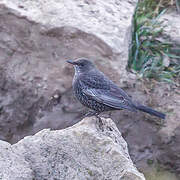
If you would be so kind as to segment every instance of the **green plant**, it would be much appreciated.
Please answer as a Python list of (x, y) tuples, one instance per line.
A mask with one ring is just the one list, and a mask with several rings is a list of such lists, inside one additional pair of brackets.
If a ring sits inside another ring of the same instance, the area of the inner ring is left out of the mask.
[(133, 20), (134, 28), (132, 35), (132, 45), (130, 49), (130, 54), (128, 64), (128, 68), (139, 73), (141, 77), (152, 78), (161, 81), (174, 82), (175, 77), (180, 77), (180, 56), (176, 55), (172, 50), (173, 48), (173, 44), (162, 39), (163, 26), (161, 21), (159, 21), (159, 17), (166, 12), (166, 8), (160, 8), (162, 1), (152, 0), (139, 0), (134, 16)]

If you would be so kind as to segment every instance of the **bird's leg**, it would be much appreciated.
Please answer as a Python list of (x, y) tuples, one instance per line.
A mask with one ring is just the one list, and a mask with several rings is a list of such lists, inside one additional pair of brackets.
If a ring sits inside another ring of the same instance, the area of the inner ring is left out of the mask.
[(103, 123), (101, 117), (99, 116), (100, 112), (96, 112), (95, 115), (98, 120), (97, 123), (98, 124), (100, 129), (102, 130)]
[(88, 117), (95, 116), (99, 119), (100, 118), (99, 115), (100, 113), (96, 111), (90, 111), (84, 115), (86, 116), (84, 117)]
[(96, 111), (90, 111), (84, 115), (86, 116), (84, 117), (90, 117), (95, 115), (96, 117), (97, 113)]
[(88, 117), (95, 116), (99, 121), (101, 125), (102, 123), (102, 121), (99, 115), (100, 113), (96, 111), (90, 111), (84, 115), (86, 116), (84, 117)]
[(102, 121), (101, 117), (99, 116), (100, 112), (94, 111), (89, 111), (86, 115), (85, 113), (85, 117), (89, 117), (94, 116), (98, 119), (97, 124), (99, 124), (100, 129), (101, 128), (103, 124)]

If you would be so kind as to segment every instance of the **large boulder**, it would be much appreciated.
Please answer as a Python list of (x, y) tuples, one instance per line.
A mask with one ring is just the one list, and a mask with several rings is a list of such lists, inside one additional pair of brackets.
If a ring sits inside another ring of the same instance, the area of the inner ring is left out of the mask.
[(125, 141), (122, 137), (116, 126), (111, 119), (102, 118), (101, 121), (94, 117), (86, 118), (77, 124), (69, 128), (62, 130), (52, 131), (48, 129), (43, 130), (33, 136), (26, 137), (19, 142), (13, 145), (2, 141), (0, 143), (0, 178), (3, 180), (31, 180), (35, 179), (37, 180), (48, 179), (69, 180), (73, 179), (82, 180), (87, 179), (92, 180), (96, 179), (101, 180), (105, 179), (120, 180), (118, 179), (127, 180), (145, 180), (144, 176), (135, 168), (128, 153), (127, 143)]
[(62, 92), (71, 86), (72, 72), (64, 61), (68, 59), (73, 59), (84, 56), (88, 57), (95, 61), (106, 71), (112, 70), (123, 78), (128, 57), (128, 44), (131, 37), (130, 30), (132, 17), (137, 0), (125, 1), (121, 1), (111, 0), (106, 2), (102, 0), (94, 1), (85, 0), (85, 1), (78, 0), (78, 1), (69, 0), (65, 1), (43, 0), (34, 1), (28, 0), (21, 1), (17, 0), (2, 0), (0, 3), (0, 15), (1, 37), (0, 42), (1, 52), (1, 57), (0, 61), (1, 65), (6, 68), (6, 73), (16, 81), (29, 87), (33, 84), (44, 93), (58, 89)]
[[(0, 0), (0, 7), (0, 81), (0, 137), (14, 143), (26, 135), (31, 134), (34, 129), (34, 123), (37, 130), (47, 127), (52, 127), (63, 128), (71, 125), (78, 121), (77, 114), (66, 114), (62, 108), (73, 105), (73, 108), (80, 105), (74, 106), (74, 100), (65, 102), (61, 101), (61, 105), (55, 113), (52, 113), (53, 106), (50, 101), (52, 96), (59, 102), (62, 96), (65, 99), (72, 99), (72, 93), (68, 93), (71, 86), (73, 71), (72, 67), (66, 64), (66, 60), (78, 58), (83, 56), (92, 59), (99, 67), (102, 70), (119, 83), (126, 79), (126, 72), (125, 67), (127, 63), (128, 55), (128, 48), (131, 35), (131, 21), (137, 0), (122, 1), (112, 0), (108, 1), (100, 0), (95, 1), (87, 0), (68, 0), (64, 1), (46, 0), (39, 0), (35, 1), (29, 0)], [(77, 110), (72, 108), (71, 112)], [(51, 123), (49, 119), (56, 123)], [(61, 120), (57, 117), (63, 117)]]

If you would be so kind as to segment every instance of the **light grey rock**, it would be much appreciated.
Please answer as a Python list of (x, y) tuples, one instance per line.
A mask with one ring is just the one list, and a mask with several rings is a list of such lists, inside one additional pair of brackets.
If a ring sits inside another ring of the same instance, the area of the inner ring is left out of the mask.
[(93, 180), (97, 179), (100, 180), (108, 179), (117, 180), (145, 180), (143, 174), (139, 173), (135, 166), (133, 164), (128, 153), (127, 145), (125, 141), (122, 137), (116, 126), (111, 119), (102, 118), (102, 124), (94, 117), (86, 118), (77, 124), (64, 130), (52, 131), (48, 129), (43, 130), (33, 136), (26, 137), (17, 143), (11, 146), (10, 144), (2, 141), (0, 143), (0, 176), (2, 180), (14, 180), (34, 179), (39, 180), (46, 179), (51, 180), (55, 179), (62, 180), (69, 180), (73, 179), (82, 180), (86, 179)]
[(19, 153), (15, 153), (13, 150), (12, 146), (8, 143), (4, 141), (0, 141), (0, 179), (3, 180), (33, 180), (33, 172), (28, 163), (24, 158), (23, 156), (19, 155)]
[(0, 35), (0, 64), (4, 66), (8, 75), (17, 82), (29, 87), (33, 84), (38, 89), (38, 93), (49, 93), (54, 90), (58, 89), (62, 92), (71, 86), (72, 75), (72, 71), (64, 61), (70, 58), (73, 59), (84, 56), (91, 58), (105, 71), (109, 73), (110, 69), (115, 78), (117, 74), (121, 76), (121, 81), (126, 75), (125, 66), (127, 65), (129, 40), (131, 36), (130, 32), (132, 16), (136, 5), (137, 0), (124, 1), (110, 0), (106, 1), (102, 0), (93, 1), (89, 0), (65, 0), (58, 1), (54, 0), (39, 0), (35, 1), (29, 0), (1, 0), (0, 5), (0, 24), (1, 28)]

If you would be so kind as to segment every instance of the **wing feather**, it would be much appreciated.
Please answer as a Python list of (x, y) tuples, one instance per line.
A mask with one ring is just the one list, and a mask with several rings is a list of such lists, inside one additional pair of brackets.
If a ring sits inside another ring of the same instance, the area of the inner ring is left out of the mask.
[(103, 74), (103, 73), (96, 70), (92, 70), (90, 75), (88, 74), (84, 74), (81, 78), (80, 82), (82, 87), (87, 87), (83, 89), (83, 93), (90, 97), (96, 101), (100, 103), (102, 103), (108, 106), (112, 107), (116, 109), (127, 109), (131, 111), (137, 111), (131, 99), (126, 93)]
[(108, 106), (118, 109), (127, 109), (131, 111), (136, 111), (136, 110), (133, 104), (130, 100), (125, 98), (119, 94), (114, 94), (116, 93), (107, 90), (99, 89), (90, 88), (88, 89), (84, 89), (83, 92), (85, 94), (98, 102), (102, 103)]

